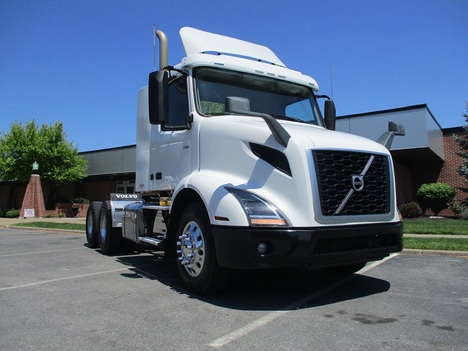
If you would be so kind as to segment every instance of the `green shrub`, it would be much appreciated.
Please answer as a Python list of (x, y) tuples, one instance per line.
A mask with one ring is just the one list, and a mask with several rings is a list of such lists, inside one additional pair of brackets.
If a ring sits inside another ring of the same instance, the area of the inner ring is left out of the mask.
[(453, 212), (458, 215), (466, 209), (466, 205), (459, 201), (453, 201), (450, 205), (450, 207)]
[(6, 210), (5, 217), (8, 218), (15, 218), (19, 217), (20, 213), (20, 210), (12, 209), (7, 211)]
[(459, 214), (460, 218), (464, 220), (468, 220), (468, 208), (465, 209)]
[(455, 200), (450, 204), (450, 208), (457, 216), (462, 217), (463, 217), (463, 213), (467, 212), (468, 208), (464, 202)]
[(438, 215), (441, 211), (449, 207), (455, 196), (455, 192), (454, 188), (447, 184), (443, 183), (430, 183), (421, 185), (416, 194), (417, 199), (419, 204), (424, 212), (429, 209), (435, 214), (433, 215)]
[(414, 218), (418, 217), (422, 214), (422, 210), (418, 203), (413, 201), (413, 202), (406, 203), (400, 206), (399, 210), (403, 218)]
[(468, 220), (468, 207), (466, 203), (461, 201), (453, 201), (450, 205), (451, 210), (459, 217), (462, 219), (467, 220)]

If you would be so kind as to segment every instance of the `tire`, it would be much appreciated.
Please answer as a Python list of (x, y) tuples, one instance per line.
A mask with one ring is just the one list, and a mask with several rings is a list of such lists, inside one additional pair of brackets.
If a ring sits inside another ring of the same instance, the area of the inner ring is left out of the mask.
[(112, 254), (119, 251), (122, 239), (122, 235), (121, 228), (113, 228), (112, 225), (111, 206), (109, 201), (107, 201), (102, 203), (99, 213), (99, 228), (98, 239), (101, 250), (102, 253), (107, 255)]
[(365, 266), (367, 262), (359, 262), (361, 263), (347, 264), (349, 265), (338, 266), (326, 268), (323, 270), (327, 273), (333, 275), (341, 276), (353, 274), (361, 269)]
[(180, 276), (184, 284), (189, 291), (199, 294), (207, 294), (223, 290), (227, 285), (229, 278), (227, 269), (219, 267), (217, 260), (214, 244), (213, 236), (207, 213), (202, 204), (197, 203), (189, 205), (182, 213), (177, 228), (177, 235), (178, 241), (176, 246), (177, 264)]
[(86, 218), (86, 235), (88, 247), (93, 248), (99, 248), (99, 241), (98, 237), (99, 233), (99, 213), (101, 205), (101, 202), (91, 202), (88, 208)]

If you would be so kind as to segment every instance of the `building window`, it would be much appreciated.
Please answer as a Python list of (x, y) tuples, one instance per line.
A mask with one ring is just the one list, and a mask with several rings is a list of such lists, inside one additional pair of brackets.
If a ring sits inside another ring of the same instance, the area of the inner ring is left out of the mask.
[(120, 181), (116, 182), (116, 193), (123, 194), (132, 194), (136, 191), (134, 191), (135, 187), (135, 183), (132, 181)]

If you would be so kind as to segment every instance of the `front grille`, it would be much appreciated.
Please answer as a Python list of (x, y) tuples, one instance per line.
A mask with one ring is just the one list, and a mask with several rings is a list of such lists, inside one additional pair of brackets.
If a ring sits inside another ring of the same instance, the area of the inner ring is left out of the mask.
[(383, 155), (377, 155), (366, 153), (328, 150), (317, 150), (313, 153), (320, 197), (320, 203), (323, 216), (344, 216), (367, 215), (378, 215), (390, 213), (390, 182), (388, 158)]

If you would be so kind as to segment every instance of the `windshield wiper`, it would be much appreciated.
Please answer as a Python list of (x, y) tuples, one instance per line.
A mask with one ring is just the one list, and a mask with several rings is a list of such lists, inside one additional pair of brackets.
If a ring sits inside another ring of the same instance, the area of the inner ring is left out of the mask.
[(222, 116), (228, 114), (224, 112), (214, 112), (212, 113), (202, 113), (206, 116)]
[(309, 122), (296, 118), (288, 116), (281, 115), (271, 114), (273, 116), (277, 119), (283, 120), (292, 121), (296, 122), (309, 124)]

